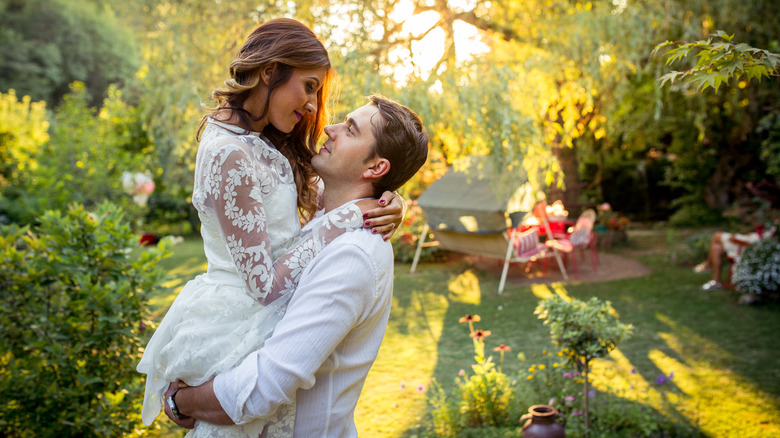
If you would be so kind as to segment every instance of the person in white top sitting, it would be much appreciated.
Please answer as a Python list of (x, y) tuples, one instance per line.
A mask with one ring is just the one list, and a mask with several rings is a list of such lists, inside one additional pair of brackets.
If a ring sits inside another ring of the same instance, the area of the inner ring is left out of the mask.
[[(180, 382), (173, 382), (166, 391), (165, 413), (180, 426), (191, 429), (199, 419), (214, 424), (241, 424), (261, 418), (273, 418), (278, 408), (296, 400), (294, 437), (356, 437), (354, 411), (366, 376), (375, 359), (387, 325), (392, 298), (393, 272), (393, 256), (391, 244), (368, 229), (355, 229), (337, 237), (316, 256), (305, 269), (285, 314), (261, 349), (252, 353), (236, 367), (199, 386), (189, 387)], [(397, 189), (419, 170), (427, 158), (428, 136), (419, 117), (406, 107), (381, 96), (371, 96), (368, 103), (349, 114), (344, 122), (326, 127), (327, 139), (311, 163), (324, 182), (322, 214), (359, 200)], [(274, 430), (285, 426), (271, 421), (261, 436), (274, 436)], [(316, 226), (316, 219), (306, 226)]]
[(710, 271), (712, 272), (712, 278), (699, 288), (704, 291), (718, 290), (723, 288), (721, 281), (721, 274), (723, 259), (725, 257), (734, 264), (739, 257), (743, 249), (748, 246), (753, 245), (764, 239), (774, 236), (776, 229), (773, 227), (767, 230), (763, 225), (758, 225), (754, 231), (747, 234), (722, 232), (715, 232), (711, 240), (708, 252), (708, 258), (704, 262), (697, 264), (694, 268), (694, 272), (700, 273)]

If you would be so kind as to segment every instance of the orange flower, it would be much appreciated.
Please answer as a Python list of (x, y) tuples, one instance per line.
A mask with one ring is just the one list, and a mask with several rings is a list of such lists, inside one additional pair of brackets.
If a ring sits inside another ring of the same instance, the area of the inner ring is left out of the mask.
[(471, 338), (477, 339), (481, 340), (491, 335), (491, 331), (487, 330), (474, 330), (470, 335)]
[(475, 315), (467, 314), (459, 319), (459, 323), (470, 322), (468, 323), (475, 322), (479, 322), (481, 318), (480, 317), (479, 315)]
[(504, 352), (511, 351), (511, 347), (507, 346), (503, 345), (505, 344), (501, 344), (497, 347), (493, 349), (495, 350), (492, 351), (497, 351)]

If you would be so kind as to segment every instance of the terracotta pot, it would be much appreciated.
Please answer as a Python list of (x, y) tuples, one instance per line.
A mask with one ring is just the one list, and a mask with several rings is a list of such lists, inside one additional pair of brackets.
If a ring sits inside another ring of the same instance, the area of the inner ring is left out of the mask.
[(528, 408), (528, 413), (521, 417), (521, 422), (527, 420), (523, 426), (522, 434), (522, 438), (565, 438), (565, 430), (563, 425), (554, 420), (559, 417), (564, 417), (554, 408), (547, 405), (535, 405)]

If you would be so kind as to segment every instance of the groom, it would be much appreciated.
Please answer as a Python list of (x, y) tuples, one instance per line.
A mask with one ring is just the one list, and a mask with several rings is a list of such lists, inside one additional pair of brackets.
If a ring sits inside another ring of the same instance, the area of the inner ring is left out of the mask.
[[(302, 275), (284, 316), (262, 349), (252, 353), (236, 367), (197, 387), (178, 388), (172, 383), (165, 395), (166, 414), (182, 427), (192, 428), (196, 419), (216, 424), (241, 424), (256, 418), (275, 416), (277, 408), (296, 401), (294, 437), (357, 437), (353, 414), (366, 376), (375, 359), (385, 331), (392, 299), (393, 273), (393, 256), (391, 244), (364, 228), (345, 233), (327, 246), (312, 260)], [(327, 140), (311, 163), (324, 182), (323, 211), (327, 212), (344, 204), (395, 190), (415, 174), (426, 160), (428, 137), (418, 116), (406, 107), (380, 96), (371, 96), (368, 103), (349, 114), (343, 123), (325, 127)], [(171, 406), (177, 411), (178, 419), (172, 416)]]

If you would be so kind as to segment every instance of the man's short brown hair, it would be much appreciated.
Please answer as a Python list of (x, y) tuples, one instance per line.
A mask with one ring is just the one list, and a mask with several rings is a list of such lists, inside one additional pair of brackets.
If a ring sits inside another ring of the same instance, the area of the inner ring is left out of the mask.
[(375, 197), (379, 197), (384, 191), (394, 191), (400, 187), (414, 175), (426, 161), (428, 152), (428, 135), (419, 116), (407, 107), (380, 95), (373, 95), (368, 97), (369, 102), (378, 108), (382, 120), (372, 120), (372, 129), (375, 139), (375, 143), (370, 158), (377, 156), (387, 159), (390, 163), (390, 170), (373, 184)]

